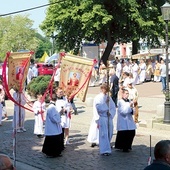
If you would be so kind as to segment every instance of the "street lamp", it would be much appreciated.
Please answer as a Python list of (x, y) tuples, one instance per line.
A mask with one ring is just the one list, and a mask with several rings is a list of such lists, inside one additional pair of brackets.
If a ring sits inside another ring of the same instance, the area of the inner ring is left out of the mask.
[(168, 23), (170, 19), (170, 5), (167, 1), (161, 8), (163, 18), (165, 22), (166, 28), (165, 27), (166, 35), (166, 49), (165, 47), (166, 51), (166, 94), (164, 106), (164, 123), (170, 123), (170, 101), (169, 86), (169, 75), (168, 60), (169, 60), (168, 55), (168, 45), (169, 47), (168, 40)]
[(50, 55), (53, 55), (55, 51), (55, 41), (57, 36), (56, 34), (55, 36), (53, 31), (50, 37), (52, 38), (52, 49), (51, 53), (53, 53)]

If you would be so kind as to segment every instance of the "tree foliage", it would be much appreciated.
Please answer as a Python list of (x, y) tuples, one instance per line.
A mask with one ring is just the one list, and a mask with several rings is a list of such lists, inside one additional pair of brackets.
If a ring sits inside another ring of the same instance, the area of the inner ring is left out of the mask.
[(52, 47), (52, 45), (49, 39), (50, 38), (44, 37), (40, 34), (38, 33), (36, 33), (36, 37), (38, 40), (38, 46), (36, 50), (35, 57), (37, 58), (41, 58), (46, 50), (47, 53), (48, 51), (49, 53), (49, 51)]
[(18, 50), (22, 49), (26, 49), (33, 50), (33, 51), (37, 48), (38, 42), (38, 41), (35, 36), (35, 31), (36, 30), (32, 29), (33, 23), (33, 21), (29, 19), (27, 15), (14, 15), (16, 16), (1, 17), (0, 20), (0, 57), (2, 58), (4, 57), (6, 52), (8, 51), (12, 51), (15, 52)]
[[(57, 33), (56, 41), (58, 49), (63, 49), (63, 48), (67, 51), (74, 49), (77, 51), (81, 45), (83, 39), (89, 41), (93, 41), (96, 43), (100, 43), (105, 40), (107, 43), (106, 49), (102, 57), (105, 64), (109, 56), (115, 42), (127, 42), (132, 41), (137, 42), (141, 38), (148, 38), (149, 43), (153, 44), (154, 42), (158, 43), (158, 37), (161, 36), (162, 30), (164, 29), (163, 22), (161, 18), (160, 7), (165, 2), (162, 0), (75, 0), (65, 0), (65, 1), (52, 5), (48, 8), (46, 17), (41, 26), (41, 28), (45, 33), (47, 35), (51, 35), (52, 31)], [(57, 0), (49, 0), (50, 3), (57, 2)]]

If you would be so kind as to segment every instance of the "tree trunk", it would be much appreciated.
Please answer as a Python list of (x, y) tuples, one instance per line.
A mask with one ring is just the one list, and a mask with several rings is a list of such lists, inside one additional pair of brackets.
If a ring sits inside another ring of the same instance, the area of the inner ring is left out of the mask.
[(101, 58), (101, 59), (105, 65), (106, 67), (107, 65), (107, 61), (109, 57), (113, 47), (115, 43), (114, 39), (112, 38), (109, 29), (107, 32), (107, 38), (108, 40), (107, 45), (103, 54)]
[(139, 45), (139, 39), (135, 40), (133, 40), (132, 43), (132, 55), (137, 54), (138, 53)]

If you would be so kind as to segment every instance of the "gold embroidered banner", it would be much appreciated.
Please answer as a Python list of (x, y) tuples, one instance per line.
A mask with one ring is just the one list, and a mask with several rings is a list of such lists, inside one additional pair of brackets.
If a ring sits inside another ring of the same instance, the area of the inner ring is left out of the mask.
[(13, 52), (15, 53), (10, 53), (10, 55), (8, 59), (8, 88), (10, 89), (14, 87), (19, 90), (22, 90), (24, 86), (26, 79), (30, 63), (30, 59), (32, 54), (29, 52)]
[(83, 101), (85, 101), (86, 95), (88, 88), (88, 86), (92, 71), (92, 69), (94, 66), (95, 61), (90, 59), (83, 58), (79, 56), (69, 55), (71, 54), (65, 54), (67, 55), (62, 58), (61, 70), (60, 79), (60, 87), (62, 87), (65, 92), (66, 90), (66, 93), (70, 93), (72, 97), (73, 96), (76, 96), (75, 95)]

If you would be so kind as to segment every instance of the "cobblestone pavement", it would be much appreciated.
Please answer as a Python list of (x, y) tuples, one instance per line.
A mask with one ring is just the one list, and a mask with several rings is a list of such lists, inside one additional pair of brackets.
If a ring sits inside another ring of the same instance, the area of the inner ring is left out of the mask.
[[(80, 169), (89, 170), (141, 170), (147, 165), (147, 161), (149, 156), (149, 136), (152, 135), (152, 150), (153, 152), (153, 147), (159, 140), (164, 139), (170, 139), (169, 132), (165, 131), (151, 129), (139, 127), (133, 144), (133, 150), (129, 153), (124, 153), (113, 149), (111, 156), (106, 157), (99, 154), (99, 147), (91, 148), (89, 143), (86, 140), (90, 123), (92, 118), (92, 107), (87, 107), (85, 103), (81, 103), (80, 101), (76, 101), (79, 113), (76, 117), (74, 114), (72, 117), (72, 123), (70, 131), (70, 145), (68, 145), (60, 158), (46, 158), (41, 152), (43, 141), (45, 139), (40, 139), (33, 135), (34, 118), (33, 113), (27, 112), (25, 127), (28, 132), (17, 134), (17, 161), (24, 163), (23, 165), (17, 168), (17, 170), (24, 170), (28, 169), (24, 164), (32, 166), (30, 170), (36, 169), (49, 170), (82, 170)], [(155, 106), (159, 103), (164, 101), (164, 96), (158, 92), (160, 85), (151, 83), (144, 85), (144, 87), (153, 88), (156, 92), (147, 96), (141, 96), (140, 103), (141, 107), (140, 118), (144, 120), (146, 115), (152, 117), (155, 113)], [(0, 127), (0, 151), (5, 153), (12, 157), (12, 132), (11, 128), (12, 114), (12, 103), (9, 101), (7, 101), (8, 107), (8, 112), (10, 116), (8, 121), (4, 121), (2, 127)], [(93, 96), (98, 93), (98, 88), (90, 88), (87, 97)], [(116, 130), (113, 137), (112, 145), (114, 145)], [(114, 124), (116, 124), (116, 117), (114, 120)], [(142, 89), (140, 94), (143, 94)], [(140, 91), (141, 85), (138, 90)], [(153, 99), (151, 102), (151, 98)], [(153, 97), (158, 96), (160, 97)]]

